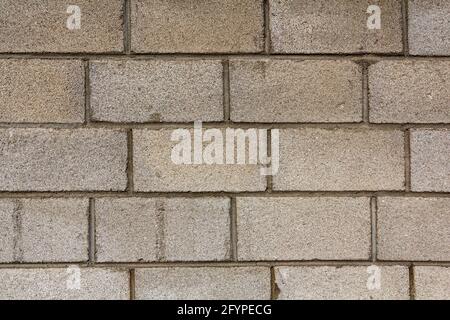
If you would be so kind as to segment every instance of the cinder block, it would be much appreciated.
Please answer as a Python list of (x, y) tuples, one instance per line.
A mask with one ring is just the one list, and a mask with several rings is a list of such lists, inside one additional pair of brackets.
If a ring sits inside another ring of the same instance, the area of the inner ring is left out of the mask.
[(408, 0), (408, 19), (409, 25), (408, 29), (409, 37), (409, 52), (413, 55), (450, 55), (450, 22), (448, 18), (450, 15), (450, 3), (446, 0)]
[(209, 121), (223, 121), (223, 83), (222, 78), (223, 70), (221, 62), (216, 60), (191, 61), (185, 60), (168, 61), (164, 60), (152, 60), (150, 61), (94, 61), (90, 65), (91, 105), (93, 119), (98, 121), (121, 122), (192, 122), (196, 120)]
[[(279, 292), (278, 298), (282, 300), (318, 300), (405, 300), (409, 299), (409, 277), (408, 268), (403, 266), (388, 266), (372, 267), (358, 266), (330, 267), (279, 267), (275, 268), (275, 279)], [(379, 276), (379, 282), (377, 282), (376, 276)]]
[(450, 267), (424, 266), (414, 266), (414, 273), (415, 299), (420, 300), (450, 300)]
[(273, 177), (274, 190), (321, 190), (325, 191), (378, 190), (404, 190), (404, 137), (402, 131), (392, 130), (343, 129), (325, 129), (308, 128), (304, 129), (286, 129), (280, 131), (280, 166), (278, 174)]
[(209, 300), (213, 299), (226, 300), (238, 300), (242, 299), (251, 300), (266, 300), (270, 299), (270, 269), (262, 267), (239, 267), (217, 268), (205, 268), (168, 268), (136, 269), (136, 298), (142, 300), (146, 299), (159, 300), (183, 300), (187, 299), (200, 300)]
[[(399, 53), (403, 51), (402, 38), (402, 24), (401, 1), (397, 0), (379, 0), (375, 1), (361, 0), (352, 0), (348, 1), (338, 0), (272, 0), (270, 4), (270, 23), (272, 46), (272, 51), (278, 53)], [(381, 13), (381, 29), (369, 29), (367, 25), (368, 18), (372, 15), (367, 13), (370, 5), (376, 5), (380, 7)]]
[[(91, 53), (123, 51), (123, 0), (78, 0), (74, 2), (69, 2), (61, 0), (2, 0), (0, 4), (0, 52), (22, 52), (26, 53), (33, 52), (39, 53), (44, 52), (82, 52)], [(81, 22), (79, 29), (69, 29), (66, 24), (69, 20), (71, 26), (75, 26), (73, 19), (77, 14), (70, 6), (78, 5)]]
[(450, 130), (418, 130), (411, 130), (411, 187), (413, 191), (421, 191), (446, 192), (450, 191)]
[(385, 260), (434, 261), (450, 261), (450, 198), (421, 198), (380, 197), (378, 201), (378, 258)]
[(362, 122), (362, 70), (360, 66), (350, 61), (309, 60), (304, 61), (286, 60), (232, 60), (230, 64), (231, 120), (239, 122)]
[(130, 298), (129, 285), (129, 272), (125, 270), (117, 270), (98, 268), (81, 268), (77, 270), (75, 265), (67, 268), (27, 269), (0, 269), (0, 299), (5, 300), (126, 300)]
[(117, 130), (91, 129), (31, 129), (20, 128), (16, 129), (0, 129), (0, 164), (0, 191), (61, 191), (122, 190), (126, 189), (127, 179), (126, 169), (127, 163), (127, 139), (126, 132)]
[(131, 19), (132, 31), (131, 38), (132, 52), (180, 53), (216, 53), (239, 52), (244, 53), (261, 52), (264, 48), (264, 17), (262, 0), (187, 0), (181, 1), (159, 0), (132, 0)]
[(1, 230), (9, 230), (11, 234), (4, 234), (7, 238), (5, 244), (2, 240), (2, 246), (6, 247), (7, 254), (0, 257), (0, 261), (7, 262), (82, 262), (88, 260), (88, 199), (4, 199), (0, 200)]
[(26, 59), (21, 60), (11, 59), (0, 59), (0, 122), (19, 122), (34, 123), (45, 122), (68, 123), (80, 123), (84, 121), (85, 100), (84, 91), (84, 67), (82, 62), (78, 60), (48, 60)]
[(96, 211), (97, 257), (99, 262), (138, 261), (202, 261), (225, 260), (229, 258), (230, 242), (230, 200), (226, 198), (135, 198), (114, 199), (104, 198), (96, 200)]
[[(176, 191), (183, 192), (218, 191), (261, 191), (266, 189), (266, 177), (260, 174), (260, 166), (256, 164), (206, 164), (175, 164), (171, 156), (174, 145), (180, 145), (179, 141), (171, 141), (171, 136), (174, 130), (165, 129), (157, 130), (133, 129), (134, 153), (133, 165), (134, 169), (134, 186), (136, 191), (158, 191), (165, 192)], [(192, 163), (193, 163), (194, 148), (193, 139), (194, 133), (191, 129), (192, 145)]]
[(371, 243), (371, 228), (370, 199), (365, 197), (357, 198), (319, 198), (315, 197), (301, 198), (284, 197), (256, 198), (238, 197), (237, 202), (237, 220), (238, 256), (239, 260), (363, 260), (369, 259)]
[(369, 67), (370, 122), (378, 123), (450, 123), (450, 62), (446, 61), (381, 61)]

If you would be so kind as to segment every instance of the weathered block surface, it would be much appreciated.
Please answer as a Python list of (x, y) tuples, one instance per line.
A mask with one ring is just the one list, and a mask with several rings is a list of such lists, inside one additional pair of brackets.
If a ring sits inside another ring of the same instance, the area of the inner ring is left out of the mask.
[[(181, 143), (178, 141), (171, 141), (171, 137), (173, 130), (164, 129), (162, 130), (133, 130), (134, 150), (134, 182), (135, 190), (142, 191), (182, 191), (189, 192), (212, 191), (261, 191), (266, 189), (266, 178), (260, 174), (259, 165), (253, 164), (240, 165), (232, 164), (177, 164), (173, 162), (172, 155), (172, 151), (173, 147)], [(193, 159), (194, 153), (193, 137), (191, 158)], [(195, 134), (191, 130), (191, 137)]]
[[(0, 5), (0, 52), (94, 52), (118, 52), (123, 50), (123, 0), (78, 0), (73, 3), (61, 0), (1, 0)], [(69, 10), (70, 5), (79, 6), (81, 21), (80, 29), (68, 29), (67, 22), (73, 16), (74, 12)]]
[(26, 59), (21, 60), (11, 59), (0, 59), (0, 122), (21, 122), (34, 123), (45, 122), (68, 123), (79, 123), (84, 121), (85, 98), (84, 93), (84, 67), (82, 62), (78, 60), (48, 60)]
[(380, 283), (379, 289), (370, 285), (375, 284), (371, 280), (371, 276), (378, 275), (366, 267), (346, 267), (279, 267), (275, 268), (275, 280), (279, 291), (278, 299), (333, 300), (405, 300), (409, 299), (409, 288), (408, 267), (396, 266), (379, 267)]
[(333, 61), (319, 60), (315, 61), (271, 60), (238, 60), (230, 62), (231, 120), (239, 122), (362, 122), (362, 68), (351, 61)]
[(129, 275), (128, 271), (119, 269), (81, 268), (79, 273), (80, 277), (79, 287), (77, 287), (77, 277), (78, 272), (73, 268), (21, 269), (0, 269), (0, 299), (5, 300), (124, 300), (129, 299)]
[(408, 29), (409, 35), (409, 50), (412, 55), (450, 55), (450, 22), (448, 18), (450, 15), (450, 3), (446, 0), (408, 0), (408, 19), (409, 25)]
[(157, 198), (153, 199), (139, 198), (111, 199), (105, 198), (96, 200), (96, 211), (97, 259), (101, 262), (132, 261), (201, 261), (224, 260), (229, 258), (230, 242), (230, 228), (229, 223), (230, 200), (226, 198)]
[(404, 190), (404, 137), (401, 131), (368, 130), (364, 129), (309, 129), (288, 129), (280, 131), (280, 166), (279, 173), (273, 177), (274, 186), (275, 190), (373, 190)]
[(2, 234), (1, 241), (5, 255), (0, 254), (0, 261), (5, 262), (82, 262), (88, 260), (88, 199), (1, 199), (0, 204), (1, 225), (0, 230), (11, 232)]
[(370, 199), (365, 197), (357, 198), (294, 198), (288, 197), (272, 198), (255, 198), (239, 197), (237, 201), (238, 260), (341, 260), (360, 260), (369, 259), (371, 230), (370, 213)]
[(212, 299), (229, 300), (250, 299), (248, 300), (270, 299), (270, 269), (262, 267), (232, 267), (228, 268), (168, 268), (136, 269), (136, 299), (163, 300), (169, 299), (174, 300), (196, 299), (203, 300)]
[(378, 202), (378, 258), (385, 260), (432, 261), (450, 261), (450, 198), (423, 198), (379, 197)]
[(450, 130), (411, 130), (411, 187), (413, 191), (422, 191), (445, 192), (450, 191)]
[(133, 0), (131, 12), (132, 38), (132, 51), (137, 52), (177, 53), (182, 52), (206, 53), (233, 52), (261, 52), (264, 48), (264, 17), (262, 0), (185, 0), (181, 1), (159, 0)]
[(0, 172), (0, 191), (34, 191), (125, 190), (127, 181), (126, 169), (127, 161), (127, 139), (125, 131), (96, 129), (22, 129), (0, 129)]
[[(270, 2), (270, 24), (272, 44), (272, 50), (277, 53), (398, 53), (402, 51), (402, 26), (401, 1), (393, 0), (381, 0), (377, 1), (359, 0), (344, 1), (340, 0), (275, 0)], [(367, 21), (370, 16), (367, 12), (369, 5), (377, 4), (381, 10), (381, 28), (370, 30), (367, 26)]]
[(450, 62), (446, 61), (382, 61), (370, 66), (369, 71), (370, 115), (370, 121), (377, 123), (450, 123)]
[(93, 119), (98, 121), (121, 122), (192, 122), (196, 120), (207, 121), (223, 121), (223, 87), (222, 76), (223, 70), (221, 62), (215, 60), (193, 61), (177, 61), (153, 60), (151, 61), (94, 61), (90, 65), (91, 103)]
[(415, 266), (414, 270), (415, 298), (418, 300), (450, 300), (450, 267), (419, 266)]

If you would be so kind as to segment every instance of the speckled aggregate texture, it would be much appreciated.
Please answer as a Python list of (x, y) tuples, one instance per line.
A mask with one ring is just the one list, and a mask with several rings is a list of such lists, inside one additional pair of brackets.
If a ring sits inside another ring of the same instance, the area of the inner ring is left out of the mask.
[(35, 299), (151, 300), (172, 299), (245, 300), (326, 299), (379, 300), (450, 299), (450, 0), (0, 0), (0, 300)]

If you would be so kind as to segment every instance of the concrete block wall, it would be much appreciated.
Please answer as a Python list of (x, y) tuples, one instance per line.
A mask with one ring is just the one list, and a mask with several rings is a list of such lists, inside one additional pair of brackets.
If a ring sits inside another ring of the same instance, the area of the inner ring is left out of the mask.
[[(0, 299), (450, 299), (450, 1), (440, 0), (78, 0), (0, 0)], [(203, 128), (280, 129), (280, 171), (274, 176), (262, 177), (256, 164), (179, 166), (171, 162), (171, 132), (179, 128), (192, 129), (193, 121), (203, 121)], [(368, 6), (377, 5), (381, 10), (381, 29), (367, 28)], [(81, 26), (72, 30), (66, 24), (69, 4), (80, 8)], [(368, 285), (374, 269), (380, 283), (375, 289)], [(67, 285), (75, 273), (80, 281), (74, 288)]]

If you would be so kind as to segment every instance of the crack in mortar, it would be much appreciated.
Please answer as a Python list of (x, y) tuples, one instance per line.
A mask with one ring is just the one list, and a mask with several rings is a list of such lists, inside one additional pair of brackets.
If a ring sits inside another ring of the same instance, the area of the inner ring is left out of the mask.
[(13, 260), (17, 262), (23, 262), (23, 246), (22, 241), (23, 243), (22, 234), (22, 215), (21, 213), (23, 206), (22, 202), (19, 200), (14, 200), (13, 219)]
[(166, 229), (165, 222), (165, 204), (164, 200), (157, 199), (155, 200), (156, 214), (157, 233), (156, 240), (156, 249), (157, 261), (161, 261), (165, 260), (165, 253), (166, 249), (165, 238)]

